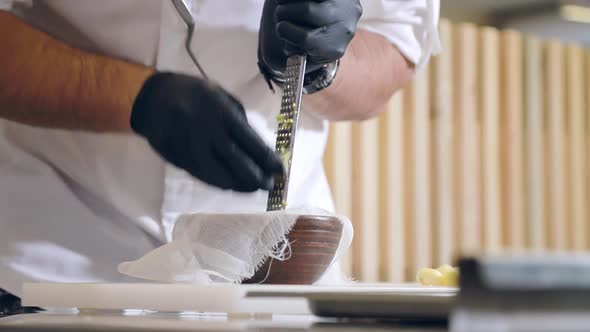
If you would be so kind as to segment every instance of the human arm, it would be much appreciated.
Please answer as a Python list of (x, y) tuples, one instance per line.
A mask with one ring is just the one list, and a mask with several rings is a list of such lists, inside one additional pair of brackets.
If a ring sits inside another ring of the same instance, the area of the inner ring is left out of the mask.
[[(440, 47), (437, 35), (439, 0), (351, 0), (347, 1), (327, 0), (306, 0), (294, 2), (290, 0), (267, 0), (263, 14), (259, 46), (259, 60), (263, 75), (280, 77), (286, 56), (283, 50), (287, 44), (295, 45), (307, 55), (312, 64), (311, 69), (315, 70), (318, 64), (326, 64), (340, 59), (340, 68), (330, 86), (313, 94), (304, 96), (304, 109), (330, 120), (363, 120), (381, 112), (392, 95), (411, 79), (415, 70), (423, 65), (432, 53), (436, 53)], [(362, 2), (362, 18), (355, 9)], [(289, 25), (297, 28), (285, 29)], [(309, 70), (306, 79), (310, 76)]]
[(383, 111), (383, 106), (397, 90), (401, 88), (413, 77), (414, 65), (402, 55), (398, 49), (382, 36), (365, 30), (358, 30), (347, 51), (341, 59), (340, 67), (334, 82), (327, 88), (315, 94), (305, 96), (303, 101), (305, 106), (320, 116), (332, 121), (351, 120), (363, 120), (374, 116)]
[(247, 192), (271, 188), (273, 175), (282, 172), (281, 160), (262, 140), (248, 123), (241, 103), (220, 87), (198, 78), (172, 73), (158, 73), (154, 69), (75, 48), (36, 29), (9, 13), (0, 11), (0, 30), (12, 33), (0, 33), (0, 96), (0, 118), (36, 127), (102, 132), (135, 133), (145, 138), (162, 158), (208, 184), (221, 188)]
[(33, 126), (66, 129), (75, 129), (98, 132), (130, 132), (129, 119), (133, 102), (143, 83), (154, 71), (150, 68), (110, 57), (95, 54), (75, 48), (32, 27), (15, 16), (7, 12), (0, 11), (0, 45), (3, 50), (0, 55), (0, 117), (13, 121)]

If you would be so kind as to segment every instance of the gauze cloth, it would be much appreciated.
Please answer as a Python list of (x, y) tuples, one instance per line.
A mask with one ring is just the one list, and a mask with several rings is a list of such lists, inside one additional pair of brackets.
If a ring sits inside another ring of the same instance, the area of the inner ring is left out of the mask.
[(186, 214), (179, 217), (173, 230), (172, 241), (147, 253), (146, 255), (135, 261), (121, 263), (118, 268), (119, 272), (132, 277), (159, 282), (178, 283), (207, 284), (217, 282), (238, 283), (253, 276), (257, 269), (269, 258), (284, 260), (288, 259), (290, 254), (290, 243), (285, 239), (300, 215), (334, 216), (343, 224), (341, 239), (331, 264), (335, 264), (349, 247), (353, 236), (353, 230), (350, 220), (345, 217), (334, 215), (322, 209), (299, 208), (268, 212), (243, 214)]

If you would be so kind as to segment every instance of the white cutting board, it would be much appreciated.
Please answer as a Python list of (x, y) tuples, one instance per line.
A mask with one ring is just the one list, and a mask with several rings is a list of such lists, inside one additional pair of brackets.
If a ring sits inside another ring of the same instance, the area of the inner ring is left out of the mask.
[(311, 314), (306, 297), (310, 294), (317, 293), (368, 294), (375, 293), (392, 294), (417, 294), (437, 296), (444, 295), (453, 296), (457, 290), (450, 288), (437, 288), (412, 285), (400, 285), (380, 284), (376, 285), (354, 284), (338, 286), (250, 285), (217, 285), (201, 286), (185, 284), (120, 283), (116, 284), (100, 283), (28, 283), (23, 286), (22, 298), (24, 306), (35, 306), (47, 308), (70, 308), (104, 310), (131, 310), (135, 309), (173, 312), (186, 311), (228, 313), (233, 314), (250, 313), (297, 314)]
[(23, 286), (22, 298), (24, 306), (34, 306), (46, 308), (76, 308), (86, 310), (149, 310), (165, 312), (174, 312), (187, 311), (217, 313), (271, 313), (306, 314), (310, 313), (307, 301), (303, 298), (279, 299), (246, 299), (247, 286), (235, 285), (220, 285), (200, 286), (185, 284), (117, 283), (118, 284), (98, 283), (28, 283)]

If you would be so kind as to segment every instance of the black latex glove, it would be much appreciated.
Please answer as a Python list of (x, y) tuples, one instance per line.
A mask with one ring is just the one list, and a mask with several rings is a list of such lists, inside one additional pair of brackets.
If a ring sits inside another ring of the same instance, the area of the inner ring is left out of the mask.
[(307, 73), (315, 70), (325, 64), (333, 62), (341, 58), (355, 34), (358, 21), (362, 13), (362, 7), (359, 0), (266, 0), (264, 6), (260, 27), (258, 57), (261, 70), (265, 76), (273, 72), (283, 74), (285, 68), (287, 56), (293, 53), (302, 53), (308, 56)]
[(244, 109), (241, 103), (220, 87), (202, 79), (178, 74), (166, 73), (158, 73), (150, 77), (144, 84), (134, 103), (131, 116), (131, 126), (134, 131), (148, 140), (151, 145), (165, 160), (189, 173), (200, 180), (216, 187), (244, 192), (250, 192), (260, 189), (271, 189), (274, 175), (283, 173), (283, 166), (280, 157), (268, 147), (248, 123)]
[(22, 314), (40, 312), (44, 310), (36, 307), (22, 307), (21, 303), (21, 299), (1, 289), (0, 290), (0, 318), (7, 316), (14, 315), (18, 315)]

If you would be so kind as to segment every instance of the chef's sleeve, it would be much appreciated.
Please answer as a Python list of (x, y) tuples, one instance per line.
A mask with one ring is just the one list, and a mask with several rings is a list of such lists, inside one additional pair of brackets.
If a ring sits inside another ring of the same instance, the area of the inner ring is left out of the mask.
[(13, 6), (18, 5), (16, 4), (28, 6), (29, 8), (32, 4), (32, 0), (0, 0), (0, 11), (9, 11), (13, 10)]
[(0, 10), (8, 11), (9, 10), (12, 8), (13, 0), (0, 0)]
[(440, 8), (440, 0), (361, 0), (363, 7), (363, 14), (359, 22), (359, 28), (384, 36), (388, 40), (410, 61), (416, 65), (418, 69), (428, 62), (431, 55), (440, 53), (441, 47), (438, 32), (438, 27)]

